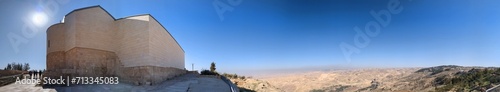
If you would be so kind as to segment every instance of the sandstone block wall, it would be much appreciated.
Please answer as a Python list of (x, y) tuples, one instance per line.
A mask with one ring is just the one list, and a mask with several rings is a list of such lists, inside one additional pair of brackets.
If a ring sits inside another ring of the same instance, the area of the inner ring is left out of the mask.
[[(181, 49), (177, 49), (182, 47), (179, 47), (181, 46), (175, 43), (177, 43), (175, 39), (167, 39), (169, 38), (173, 38), (168, 31), (164, 31), (164, 29), (153, 17), (149, 17), (150, 20), (149, 25), (149, 41), (150, 45), (149, 48), (151, 59), (153, 63), (152, 65), (157, 65), (169, 67), (173, 67), (177, 68), (182, 69), (184, 68), (185, 64), (184, 62), (176, 62), (179, 61), (184, 61), (184, 51)], [(166, 62), (168, 63), (163, 63)]]
[(117, 73), (124, 81), (122, 82), (133, 83), (139, 83), (139, 85), (145, 84), (149, 82), (150, 83), (154, 84), (158, 84), (165, 80), (187, 73), (187, 71), (182, 69), (175, 68), (169, 67), (146, 66), (145, 66), (138, 66), (134, 67), (123, 67), (121, 70), (121, 72)]
[(65, 53), (65, 59), (67, 67), (63, 68), (63, 70), (67, 70), (62, 72), (64, 73), (71, 74), (75, 76), (90, 76), (94, 77), (103, 76), (110, 76), (115, 75), (115, 71), (117, 70), (119, 65), (118, 58), (114, 52), (107, 51), (95, 49), (78, 47), (76, 47), (66, 52)]
[[(115, 29), (114, 22), (114, 18), (107, 14), (107, 12), (99, 8), (88, 8), (90, 9), (85, 9), (69, 14), (70, 15), (74, 15), (73, 19), (65, 19), (65, 21), (73, 21), (75, 29), (74, 28), (75, 34), (75, 47), (77, 47), (91, 48), (96, 49), (110, 51), (115, 52), (116, 43), (115, 34), (120, 33)], [(67, 50), (70, 49), (75, 48), (73, 47), (69, 47), (71, 48), (67, 48)]]
[(47, 39), (58, 39), (56, 40), (47, 40), (47, 52), (65, 51), (66, 41), (65, 42), (66, 37), (65, 36), (67, 35), (65, 30), (64, 25), (58, 24), (56, 24), (52, 26), (47, 30), (53, 30), (51, 31), (47, 31)]
[(143, 66), (150, 62), (149, 60), (150, 56), (148, 55), (149, 51), (148, 48), (150, 45), (148, 42), (149, 38), (147, 25), (148, 25), (148, 21), (129, 19), (121, 19), (117, 21), (116, 25), (120, 27), (118, 29), (119, 33), (115, 35), (117, 35), (117, 41), (121, 43), (116, 47), (117, 51), (116, 51), (123, 65), (127, 67), (139, 66)]
[(113, 76), (118, 69), (120, 64), (119, 65), (118, 57), (113, 52), (95, 49), (85, 48), (80, 47), (76, 47), (67, 51), (60, 51), (48, 53), (47, 58), (47, 69), (51, 74), (45, 76), (51, 77), (68, 76), (66, 75), (73, 76), (89, 76), (87, 77)]
[(168, 31), (149, 14), (133, 16), (119, 19), (115, 19), (106, 11), (99, 6), (90, 7), (74, 10), (65, 16), (64, 23), (55, 24), (48, 28), (47, 33), (47, 66), (48, 76), (52, 75), (89, 76), (118, 76), (126, 80), (125, 81), (135, 83), (157, 83), (170, 78), (186, 73), (184, 69), (184, 51)]

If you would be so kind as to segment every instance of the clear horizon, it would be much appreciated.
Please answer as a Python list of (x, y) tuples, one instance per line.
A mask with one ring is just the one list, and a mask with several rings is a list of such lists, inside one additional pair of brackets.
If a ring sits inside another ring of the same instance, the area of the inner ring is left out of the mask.
[[(299, 0), (288, 1), (284, 0), (242, 0), (242, 2), (229, 2), (222, 0), (208, 0), (204, 1), (188, 0), (176, 1), (172, 0), (164, 1), (101, 1), (97, 0), (81, 1), (64, 0), (46, 1), (37, 1), (10, 0), (1, 2), (0, 10), (3, 14), (0, 35), (1, 39), (0, 68), (4, 67), (10, 62), (29, 63), (32, 69), (45, 69), (46, 53), (46, 30), (50, 25), (60, 22), (63, 16), (76, 9), (92, 6), (99, 5), (111, 14), (115, 19), (142, 14), (151, 14), (169, 31), (185, 51), (185, 69), (191, 70), (191, 64), (195, 64), (195, 70), (209, 69), (211, 62), (215, 62), (218, 71), (232, 73), (243, 73), (251, 71), (289, 69), (307, 67), (324, 67), (333, 66), (356, 67), (426, 67), (442, 65), (479, 66), (500, 66), (500, 25), (500, 11), (497, 7), (500, 1), (490, 0), (477, 1), (469, 0), (447, 1), (421, 0), (340, 0), (336, 1), (324, 0), (313, 1)], [(369, 41), (356, 44), (359, 36), (354, 27), (358, 27)], [(376, 32), (373, 26), (366, 32), (365, 25), (380, 25), (380, 30)], [(11, 38), (21, 38), (22, 43), (17, 46), (11, 42)], [(374, 16), (371, 11), (379, 15), (387, 11), (391, 14), (388, 21), (386, 16)], [(221, 12), (213, 5), (223, 5), (229, 5), (218, 8), (231, 10)], [(39, 30), (33, 33), (23, 33), (23, 30)], [(48, 4), (56, 7), (43, 8)]]

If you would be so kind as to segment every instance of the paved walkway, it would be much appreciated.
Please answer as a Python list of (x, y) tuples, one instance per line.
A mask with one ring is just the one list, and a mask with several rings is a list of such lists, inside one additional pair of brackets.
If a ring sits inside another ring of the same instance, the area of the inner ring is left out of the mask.
[(203, 78), (197, 78), (199, 82), (200, 83), (191, 84), (189, 89), (188, 92), (231, 92), (230, 87), (225, 82), (220, 79), (212, 78), (205, 78), (201, 77)]
[(35, 86), (35, 84), (29, 84), (31, 85), (25, 84), (17, 84), (14, 83), (0, 87), (0, 92), (58, 92), (54, 89), (43, 89), (43, 88), (39, 86)]
[(39, 92), (230, 92), (230, 89), (228, 85), (224, 83), (221, 79), (213, 78), (208, 78), (202, 77), (198, 78), (196, 74), (187, 74), (164, 82), (157, 85), (149, 86), (137, 86), (129, 84), (124, 84), (124, 83), (113, 85), (73, 85), (69, 87), (64, 86), (58, 87), (47, 88), (43, 88), (39, 86), (31, 85), (27, 85), (17, 84), (13, 83), (5, 86), (0, 87), (0, 92), (34, 92), (32, 91)]

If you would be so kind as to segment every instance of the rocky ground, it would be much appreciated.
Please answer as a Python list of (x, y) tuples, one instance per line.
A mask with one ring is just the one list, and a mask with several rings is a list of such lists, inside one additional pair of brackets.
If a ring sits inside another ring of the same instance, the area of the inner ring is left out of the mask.
[(276, 87), (275, 87), (266, 81), (260, 80), (259, 79), (247, 78), (241, 79), (243, 78), (229, 78), (233, 83), (233, 84), (237, 85), (240, 89), (241, 90), (243, 90), (243, 92), (249, 91), (249, 92), (253, 91), (260, 92), (280, 92), (284, 91), (280, 89)]
[(372, 81), (379, 82), (378, 85), (383, 86), (393, 85), (399, 82), (397, 80), (409, 75), (413, 72), (419, 68), (400, 68), (402, 69), (394, 68), (389, 69), (365, 69), (329, 71), (318, 71), (303, 73), (299, 73), (280, 76), (262, 79), (267, 81), (271, 84), (288, 92), (305, 92), (315, 90), (331, 89), (339, 91), (355, 91), (359, 89), (368, 88), (372, 86)]
[[(317, 92), (351, 92), (355, 91), (364, 92), (403, 92), (424, 91), (426, 92), (433, 91), (437, 88), (443, 87), (444, 85), (437, 83), (438, 78), (453, 78), (457, 76), (461, 73), (468, 73), (469, 70), (474, 69), (480, 69), (483, 67), (472, 67), (450, 66), (436, 66), (438, 67), (420, 68), (375, 68), (363, 69), (341, 70), (321, 71), (317, 71), (302, 73), (296, 73), (264, 78), (261, 80), (268, 81), (271, 85), (288, 92), (310, 92), (308, 91)], [(496, 85), (498, 84), (491, 83), (490, 85)]]

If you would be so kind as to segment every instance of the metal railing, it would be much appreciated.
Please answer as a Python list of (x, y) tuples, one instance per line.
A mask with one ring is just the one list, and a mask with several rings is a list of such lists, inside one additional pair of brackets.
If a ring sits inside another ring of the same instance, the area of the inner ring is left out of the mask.
[(228, 79), (224, 76), (220, 76), (223, 81), (227, 84), (228, 84), (229, 88), (230, 86), (231, 92), (239, 92), (239, 88)]
[[(500, 92), (500, 88), (499, 90), (500, 86), (500, 83), (499, 85), (497, 85), (493, 87), (486, 90), (486, 92)], [(495, 89), (496, 89), (496, 90), (495, 91)]]

